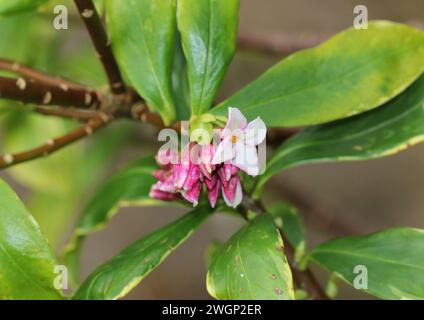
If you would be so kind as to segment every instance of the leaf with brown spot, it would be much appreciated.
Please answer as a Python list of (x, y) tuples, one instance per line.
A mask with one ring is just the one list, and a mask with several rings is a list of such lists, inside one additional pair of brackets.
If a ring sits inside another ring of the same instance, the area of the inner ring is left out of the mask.
[(229, 239), (222, 250), (217, 253), (210, 266), (207, 276), (207, 285), (208, 291), (214, 298), (224, 300), (230, 299), (241, 300), (245, 299), (260, 300), (266, 299), (277, 300), (294, 300), (292, 273), (282, 249), (283, 243), (272, 216), (263, 214), (252, 220)]

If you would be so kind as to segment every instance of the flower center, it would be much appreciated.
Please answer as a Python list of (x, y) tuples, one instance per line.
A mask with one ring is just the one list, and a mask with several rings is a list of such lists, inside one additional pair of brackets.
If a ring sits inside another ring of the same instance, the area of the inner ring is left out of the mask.
[(238, 140), (238, 136), (234, 135), (232, 135), (231, 138), (231, 142), (232, 144), (236, 144)]

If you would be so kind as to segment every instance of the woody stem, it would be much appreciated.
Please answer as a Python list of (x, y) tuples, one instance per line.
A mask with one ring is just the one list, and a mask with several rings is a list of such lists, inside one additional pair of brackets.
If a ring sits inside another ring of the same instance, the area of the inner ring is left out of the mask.
[(98, 56), (101, 61), (108, 78), (110, 89), (113, 94), (118, 95), (125, 93), (126, 89), (123, 79), (116, 60), (111, 49), (111, 42), (110, 42), (100, 17), (96, 9), (92, 0), (74, 0), (75, 4), (90, 36), (97, 52)]

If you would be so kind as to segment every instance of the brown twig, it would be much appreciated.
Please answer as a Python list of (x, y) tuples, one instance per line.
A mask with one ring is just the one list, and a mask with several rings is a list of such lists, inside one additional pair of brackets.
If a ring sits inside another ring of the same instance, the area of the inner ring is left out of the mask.
[(33, 110), (38, 113), (48, 116), (53, 116), (57, 117), (66, 118), (82, 121), (86, 121), (97, 116), (98, 116), (99, 112), (97, 111), (86, 110), (73, 108), (51, 107), (40, 106), (36, 106)]
[(119, 95), (125, 93), (126, 89), (117, 63), (111, 49), (111, 45), (100, 17), (92, 1), (93, 0), (74, 0), (80, 15), (90, 36), (107, 75), (112, 94)]
[(25, 103), (30, 103), (40, 105), (51, 105), (70, 106), (84, 108), (95, 108), (100, 105), (100, 98), (96, 91), (85, 89), (80, 89), (47, 84), (41, 82), (33, 79), (23, 78), (17, 78), (0, 77), (0, 98), (15, 100)]
[[(325, 292), (319, 283), (310, 269), (300, 270), (294, 259), (295, 255), (295, 251), (292, 245), (285, 236), (281, 229), (278, 229), (283, 239), (284, 245), (284, 251), (286, 255), (287, 259), (292, 271), (294, 280), (298, 288), (303, 289), (308, 292), (309, 297), (313, 299), (325, 300), (329, 299)], [(253, 200), (249, 195), (245, 193), (243, 202), (240, 206), (241, 213), (246, 217), (248, 211), (252, 211), (258, 213), (266, 213), (266, 209), (261, 202), (257, 200)]]
[(101, 116), (89, 120), (86, 124), (75, 130), (63, 136), (49, 140), (45, 144), (31, 150), (13, 154), (5, 154), (0, 157), (0, 169), (4, 169), (16, 164), (25, 162), (46, 156), (51, 154), (58, 150), (63, 148), (91, 134), (108, 124), (111, 118), (103, 113)]
[[(159, 115), (150, 112), (142, 100), (133, 90), (129, 90), (118, 100), (123, 104), (123, 108), (117, 109), (115, 106), (116, 100), (112, 99), (102, 102), (103, 109), (99, 110), (91, 110), (57, 107), (53, 108), (46, 106), (50, 104), (59, 104), (63, 106), (70, 105), (79, 105), (78, 101), (83, 96), (78, 96), (79, 90), (70, 89), (64, 94), (60, 95), (55, 92), (60, 89), (39, 83), (34, 79), (29, 80), (22, 78), (17, 79), (0, 77), (0, 97), (17, 100), (23, 102), (45, 104), (41, 106), (34, 107), (34, 111), (41, 114), (66, 118), (71, 118), (83, 121), (89, 121), (85, 125), (68, 134), (61, 137), (49, 140), (47, 143), (34, 149), (14, 154), (5, 154), (0, 157), (0, 170), (25, 162), (48, 155), (93, 133), (104, 126), (115, 118), (128, 118), (149, 123), (159, 128), (163, 128), (163, 123)], [(44, 101), (46, 91), (51, 93), (48, 95), (49, 101)], [(95, 93), (97, 98), (97, 93), (93, 91), (89, 91)]]
[(59, 87), (66, 92), (69, 89), (77, 89), (85, 91), (89, 91), (89, 89), (83, 85), (70, 81), (61, 77), (52, 76), (48, 74), (41, 71), (35, 70), (31, 68), (20, 63), (5, 59), (0, 59), (0, 70), (9, 71), (22, 76), (27, 79), (30, 79), (46, 85)]

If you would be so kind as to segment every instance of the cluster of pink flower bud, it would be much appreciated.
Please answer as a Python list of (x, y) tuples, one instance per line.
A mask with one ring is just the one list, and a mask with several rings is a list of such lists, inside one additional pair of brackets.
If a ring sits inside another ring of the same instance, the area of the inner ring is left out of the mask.
[[(168, 201), (183, 198), (190, 202), (195, 206), (198, 204), (199, 198), (203, 189), (207, 191), (208, 198), (212, 207), (215, 207), (221, 190), (224, 199), (227, 205), (231, 207), (236, 207), (242, 200), (242, 190), (240, 180), (238, 174), (240, 170), (236, 167), (229, 163), (216, 165), (211, 164), (214, 149), (213, 145), (200, 146), (200, 154), (201, 160), (199, 164), (197, 161), (192, 161), (190, 156), (184, 156), (182, 163), (173, 164), (163, 160), (164, 156), (158, 155), (157, 160), (161, 167), (161, 169), (155, 171), (154, 175), (159, 181), (153, 185), (150, 196), (157, 199)], [(192, 143), (189, 148), (192, 153), (194, 145)]]
[(169, 149), (158, 153), (157, 160), (162, 169), (153, 172), (158, 181), (151, 189), (150, 196), (157, 199), (168, 201), (183, 198), (197, 206), (203, 188), (207, 191), (208, 199), (213, 208), (216, 204), (221, 190), (226, 205), (236, 208), (242, 202), (243, 194), (239, 173), (240, 169), (253, 177), (259, 174), (259, 164), (257, 150), (257, 146), (264, 141), (266, 134), (266, 127), (262, 120), (258, 118), (249, 123), (237, 108), (229, 108), (228, 122), (222, 132), (220, 144), (215, 149), (213, 144), (201, 145), (193, 143), (186, 147), (180, 156), (180, 160), (175, 162), (171, 160), (178, 158), (176, 152)]

